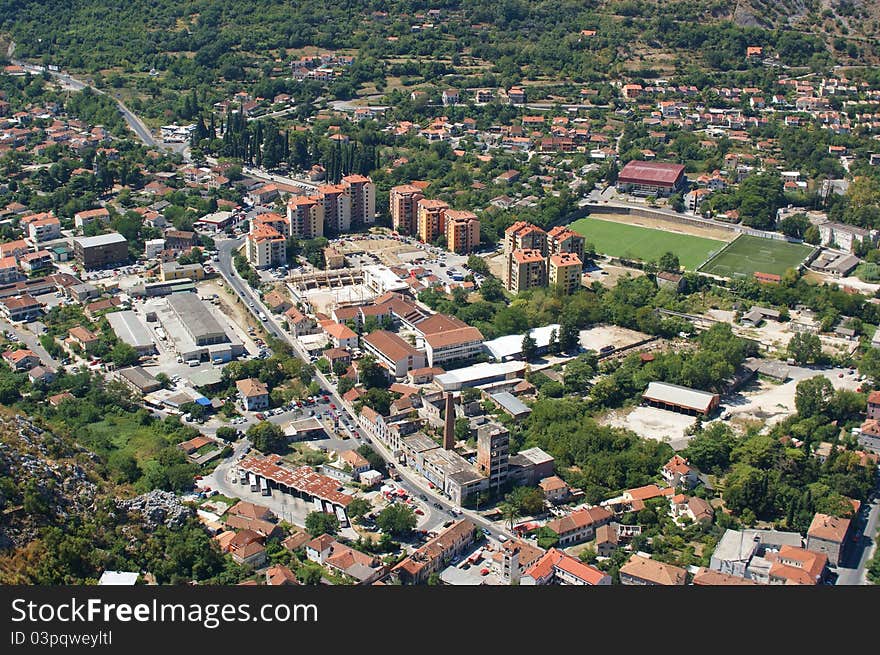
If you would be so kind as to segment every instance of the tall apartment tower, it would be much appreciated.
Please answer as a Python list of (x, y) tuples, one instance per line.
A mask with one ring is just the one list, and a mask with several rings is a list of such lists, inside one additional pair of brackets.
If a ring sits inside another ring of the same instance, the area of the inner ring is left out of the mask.
[(323, 206), (325, 228), (332, 233), (340, 234), (348, 232), (351, 226), (352, 214), (351, 199), (347, 193), (344, 185), (319, 185), (317, 197)]
[(478, 427), (477, 442), (477, 471), (489, 479), (488, 491), (497, 493), (507, 480), (509, 464), (509, 431), (499, 424), (492, 423)]
[(471, 252), (480, 245), (480, 223), (475, 214), (469, 211), (455, 210), (449, 209), (444, 211), (445, 230), (448, 250), (460, 254), (466, 254)]
[(417, 202), (417, 233), (419, 240), (425, 243), (432, 243), (441, 235), (445, 235), (445, 211), (449, 209), (449, 205), (440, 200), (423, 198)]
[(445, 399), (445, 418), (443, 438), (443, 448), (447, 450), (453, 450), (455, 443), (455, 416), (454, 401), (452, 393), (447, 392)]
[(342, 178), (341, 182), (351, 200), (351, 219), (352, 223), (364, 225), (372, 225), (375, 221), (375, 203), (376, 197), (375, 186), (370, 177), (353, 174)]
[(323, 198), (319, 196), (295, 196), (287, 203), (287, 215), (290, 227), (290, 235), (302, 239), (311, 239), (323, 236), (324, 220), (324, 209)]
[(400, 185), (392, 188), (389, 194), (390, 213), (394, 230), (403, 235), (415, 235), (417, 230), (417, 204), (424, 196), (420, 188), (413, 185)]

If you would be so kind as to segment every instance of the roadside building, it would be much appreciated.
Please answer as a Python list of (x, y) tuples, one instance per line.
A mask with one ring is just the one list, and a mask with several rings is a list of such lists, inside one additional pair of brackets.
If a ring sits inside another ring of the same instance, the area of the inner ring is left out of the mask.
[(268, 389), (264, 383), (255, 378), (247, 378), (236, 382), (240, 400), (245, 410), (252, 411), (257, 411), (268, 408), (269, 404), (269, 394)]
[(841, 518), (820, 513), (816, 513), (807, 532), (806, 549), (818, 553), (823, 553), (827, 556), (829, 564), (836, 567), (841, 559), (851, 527), (851, 520), (847, 518)]
[(12, 322), (19, 322), (32, 320), (40, 316), (43, 310), (43, 305), (29, 294), (25, 293), (20, 295), (0, 298), (0, 315)]
[(608, 510), (602, 507), (593, 507), (577, 510), (565, 516), (553, 520), (547, 523), (546, 527), (559, 535), (559, 547), (566, 547), (591, 540), (595, 537), (595, 532), (597, 528), (610, 522), (614, 516)]
[(280, 266), (286, 264), (286, 237), (268, 225), (258, 225), (249, 232), (246, 239), (246, 256), (251, 265), (260, 269)]
[(419, 548), (412, 554), (396, 565), (391, 571), (391, 575), (405, 585), (424, 584), (431, 574), (437, 572), (455, 557), (464, 553), (468, 546), (474, 542), (476, 527), (470, 520), (464, 519), (457, 522)]
[(525, 586), (554, 584), (559, 585), (598, 586), (610, 586), (612, 582), (611, 576), (555, 548), (551, 548), (544, 556), (523, 573), (520, 584)]

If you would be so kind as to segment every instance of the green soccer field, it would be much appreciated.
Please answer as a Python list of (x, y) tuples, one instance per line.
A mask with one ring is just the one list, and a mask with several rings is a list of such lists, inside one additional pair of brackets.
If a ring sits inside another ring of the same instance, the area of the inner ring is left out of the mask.
[(727, 249), (700, 268), (701, 272), (726, 277), (751, 277), (756, 272), (783, 275), (787, 269), (797, 267), (812, 251), (812, 246), (746, 235), (740, 235)]
[(678, 256), (680, 263), (688, 270), (693, 270), (706, 260), (711, 254), (721, 250), (726, 242), (719, 240), (693, 236), (599, 219), (590, 217), (577, 220), (570, 225), (571, 229), (585, 237), (587, 241), (593, 244), (597, 252), (614, 257), (645, 261), (657, 260), (666, 252), (671, 252)]

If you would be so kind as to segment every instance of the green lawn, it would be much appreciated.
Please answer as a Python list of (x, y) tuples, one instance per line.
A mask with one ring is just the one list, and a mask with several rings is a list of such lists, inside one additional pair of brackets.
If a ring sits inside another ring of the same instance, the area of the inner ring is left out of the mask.
[(812, 251), (812, 246), (746, 235), (741, 235), (722, 253), (702, 266), (700, 271), (724, 277), (751, 276), (756, 272), (760, 272), (781, 275), (789, 268), (797, 267)]
[(569, 226), (575, 231), (584, 236), (586, 240), (594, 245), (597, 252), (616, 257), (646, 261), (657, 260), (666, 252), (671, 252), (678, 256), (680, 262), (687, 270), (693, 270), (705, 261), (713, 252), (717, 252), (725, 245), (724, 241), (670, 232), (588, 217), (576, 221)]

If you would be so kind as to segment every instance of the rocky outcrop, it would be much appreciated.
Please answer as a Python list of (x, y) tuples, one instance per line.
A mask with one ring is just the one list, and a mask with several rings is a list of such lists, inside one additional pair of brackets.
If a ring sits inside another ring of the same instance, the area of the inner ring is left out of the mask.
[(154, 529), (162, 525), (172, 529), (181, 527), (186, 521), (194, 515), (193, 509), (185, 505), (178, 496), (171, 492), (159, 490), (154, 490), (128, 500), (117, 500), (117, 507), (123, 511), (137, 513), (141, 515), (144, 525), (149, 529)]

